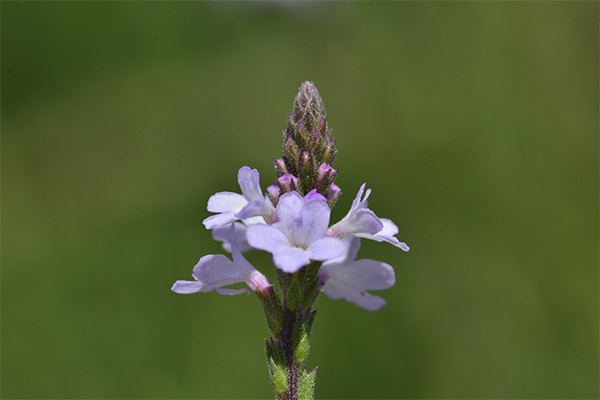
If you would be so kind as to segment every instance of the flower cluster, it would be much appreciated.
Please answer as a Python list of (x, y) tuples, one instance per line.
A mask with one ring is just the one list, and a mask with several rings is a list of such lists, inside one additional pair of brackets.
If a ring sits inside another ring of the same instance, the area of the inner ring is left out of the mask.
[[(369, 290), (378, 290), (390, 288), (395, 283), (394, 272), (388, 264), (368, 259), (356, 260), (361, 238), (388, 242), (405, 251), (409, 250), (408, 246), (394, 237), (398, 232), (397, 226), (388, 219), (378, 217), (368, 206), (367, 200), (371, 192), (362, 185), (347, 215), (329, 228), (331, 210), (327, 198), (313, 189), (304, 196), (297, 191), (290, 191), (280, 196), (276, 206), (261, 192), (258, 170), (242, 167), (238, 173), (238, 180), (242, 194), (227, 192), (219, 192), (209, 198), (208, 210), (217, 214), (204, 219), (204, 226), (213, 230), (213, 238), (223, 242), (223, 247), (233, 253), (233, 263), (222, 255), (209, 255), (201, 258), (193, 272), (194, 281), (177, 281), (171, 289), (178, 293), (207, 292), (213, 290), (222, 294), (238, 294), (250, 290), (264, 290), (271, 286), (263, 275), (250, 265), (241, 253), (253, 249), (265, 250), (271, 253), (276, 267), (286, 273), (295, 273), (312, 260), (324, 262), (319, 272), (319, 280), (325, 294), (334, 299), (342, 298), (369, 310), (377, 310), (386, 303), (382, 298), (365, 293)], [(232, 291), (222, 287), (246, 281), (249, 289)]]
[[(300, 88), (288, 118), (288, 127), (283, 133), (283, 156), (273, 160), (278, 179), (264, 191), (260, 186), (258, 170), (245, 166), (239, 169), (237, 178), (241, 193), (219, 192), (209, 198), (207, 208), (213, 214), (204, 220), (204, 225), (232, 256), (231, 260), (223, 255), (209, 255), (202, 257), (193, 269), (193, 281), (176, 281), (172, 288), (174, 292), (183, 294), (214, 291), (220, 294), (231, 295), (254, 291), (262, 302), (272, 338), (266, 340), (266, 352), (271, 382), (278, 399), (296, 400), (300, 398), (313, 399), (316, 370), (308, 372), (304, 366), (309, 350), (309, 337), (316, 311), (311, 308), (321, 292), (333, 299), (344, 299), (370, 311), (379, 310), (386, 301), (368, 291), (388, 289), (395, 284), (394, 270), (386, 263), (368, 259), (357, 259), (361, 238), (389, 243), (405, 251), (410, 249), (396, 238), (399, 229), (391, 220), (379, 217), (367, 206), (371, 190), (362, 185), (345, 217), (330, 226), (331, 211), (341, 194), (341, 189), (334, 182), (339, 172), (332, 166), (337, 150), (327, 123), (324, 104), (315, 86), (307, 81)], [(270, 252), (277, 272), (279, 290), (241, 254), (254, 249)], [(239, 290), (229, 286), (241, 283), (247, 285)]]

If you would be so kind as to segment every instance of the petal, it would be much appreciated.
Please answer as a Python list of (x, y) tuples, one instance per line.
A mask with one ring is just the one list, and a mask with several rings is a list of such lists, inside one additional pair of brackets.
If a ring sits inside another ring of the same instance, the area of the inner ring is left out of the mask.
[(300, 228), (297, 232), (295, 240), (299, 242), (298, 245), (304, 248), (308, 247), (311, 243), (318, 239), (322, 238), (326, 235), (331, 211), (326, 201), (318, 198), (313, 198), (305, 203), (300, 212), (301, 222)]
[(372, 235), (382, 230), (383, 224), (381, 220), (369, 209), (365, 208), (349, 212), (342, 220), (330, 228), (328, 234), (330, 236), (336, 236), (342, 238), (349, 235), (356, 235), (363, 234)]
[(247, 260), (241, 253), (239, 245), (236, 236), (236, 231), (235, 226), (236, 225), (232, 224), (230, 233), (231, 237), (230, 243), (231, 243), (233, 261), (238, 267), (243, 268), (248, 272), (248, 276), (246, 282), (252, 274), (258, 272)]
[(357, 254), (360, 248), (360, 238), (350, 236), (343, 239), (342, 240), (345, 247), (345, 253), (340, 257), (326, 261), (323, 265), (345, 263), (355, 261), (357, 257)]
[(304, 200), (307, 201), (313, 199), (321, 199), (321, 200), (326, 202), (328, 200), (323, 195), (317, 192), (317, 189), (312, 189), (309, 193), (304, 196)]
[(247, 287), (246, 288), (238, 289), (234, 289), (218, 288), (214, 291), (222, 295), (236, 295), (245, 293), (251, 291), (251, 289)]
[(278, 251), (273, 254), (273, 259), (275, 264), (278, 268), (284, 272), (289, 273), (294, 273), (298, 271), (301, 267), (310, 263), (309, 252), (298, 248), (286, 247), (288, 248), (282, 248)]
[(245, 198), (249, 201), (263, 198), (262, 189), (261, 191), (259, 180), (259, 174), (257, 170), (244, 166), (238, 172), (238, 182), (242, 192)]
[(274, 212), (274, 208), (268, 199), (260, 198), (251, 201), (241, 210), (235, 216), (240, 219), (247, 219), (253, 217), (265, 216), (270, 214)]
[[(219, 227), (212, 230), (212, 237), (217, 241), (223, 242), (223, 247), (226, 251), (231, 252), (231, 230), (230, 226), (222, 226), (224, 227)], [(235, 239), (238, 244), (240, 252), (245, 252), (251, 250), (252, 248), (249, 244), (246, 239), (246, 234), (247, 226), (239, 222), (234, 222), (235, 228)]]
[(203, 223), (206, 229), (212, 229), (221, 227), (225, 226), (238, 219), (233, 214), (229, 213), (223, 213), (208, 217), (208, 218), (204, 219)]
[(354, 288), (341, 285), (339, 285), (335, 282), (329, 282), (328, 280), (323, 289), (324, 293), (329, 297), (333, 299), (338, 299), (342, 298), (349, 302), (357, 305), (360, 307), (369, 311), (377, 311), (386, 304), (386, 301), (382, 298), (366, 292), (362, 292)]
[(210, 197), (208, 201), (207, 208), (209, 212), (220, 213), (235, 213), (240, 211), (248, 202), (242, 195), (236, 193), (228, 192), (218, 192)]
[(322, 238), (312, 243), (307, 250), (310, 255), (310, 258), (316, 260), (320, 261), (324, 261), (334, 259), (343, 256), (347, 249), (342, 240), (335, 238)]
[(358, 209), (361, 202), (361, 200), (366, 184), (367, 183), (363, 183), (360, 187), (354, 200), (353, 201), (351, 208), (351, 211)]
[(207, 290), (206, 286), (201, 282), (196, 281), (192, 281), (178, 280), (173, 285), (171, 289), (173, 292), (181, 294), (187, 294), (199, 292), (206, 292), (211, 290), (211, 287)]
[(245, 282), (252, 272), (253, 268), (251, 270), (244, 265), (240, 265), (231, 261), (223, 255), (208, 255), (201, 258), (194, 268), (193, 272), (193, 276), (197, 281), (201, 282), (214, 289), (232, 284)]
[(289, 247), (288, 241), (284, 234), (272, 225), (260, 224), (254, 224), (247, 227), (246, 236), (248, 242), (252, 247), (274, 253), (283, 248)]
[(400, 241), (393, 236), (382, 235), (378, 233), (374, 235), (366, 234), (356, 234), (355, 236), (369, 239), (374, 240), (378, 242), (387, 242), (401, 249), (406, 252), (410, 250), (409, 246), (405, 243)]
[(393, 268), (389, 265), (385, 263), (368, 259), (361, 259), (354, 262), (323, 266), (323, 273), (327, 275), (328, 279), (337, 281), (347, 286), (351, 286), (361, 291), (368, 290), (381, 290), (391, 288), (395, 283), (395, 276)]
[(301, 222), (300, 215), (302, 209), (304, 205), (304, 202), (302, 196), (296, 192), (288, 192), (281, 196), (276, 209), (278, 221), (277, 225), (279, 230), (281, 230), (290, 241), (292, 241)]
[(395, 236), (399, 232), (398, 228), (390, 219), (384, 218), (380, 218), (380, 220), (383, 224), (383, 227), (381, 231), (377, 232), (377, 234), (382, 235), (391, 236)]

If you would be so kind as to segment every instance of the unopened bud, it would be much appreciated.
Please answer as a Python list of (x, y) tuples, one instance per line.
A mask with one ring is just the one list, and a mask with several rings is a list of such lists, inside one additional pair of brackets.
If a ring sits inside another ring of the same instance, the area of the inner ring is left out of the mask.
[(335, 157), (337, 153), (337, 150), (335, 144), (335, 139), (327, 139), (323, 145), (323, 150), (322, 150), (320, 162), (324, 162), (330, 165), (332, 164)]
[(291, 135), (287, 135), (284, 141), (283, 148), (284, 156), (284, 160), (286, 164), (288, 171), (293, 174), (297, 173), (297, 166), (300, 150), (298, 146), (294, 140)]
[(333, 208), (335, 204), (341, 195), (341, 189), (335, 184), (331, 184), (327, 192), (327, 201), (330, 208)]
[(327, 163), (322, 163), (319, 167), (316, 178), (316, 187), (320, 193), (327, 194), (328, 189), (335, 179), (337, 175), (338, 171), (334, 169)]
[(281, 189), (285, 193), (293, 191), (297, 191), (299, 186), (298, 181), (296, 177), (289, 173), (283, 175), (277, 179), (276, 183)]
[(317, 125), (319, 118), (326, 116), (326, 110), (322, 99), (316, 87), (312, 82), (306, 81), (300, 87), (294, 102), (291, 118), (297, 125), (301, 120), (305, 131), (312, 132)]
[(248, 278), (246, 282), (251, 289), (256, 292), (262, 295), (266, 295), (272, 287), (272, 286), (264, 275), (258, 271), (253, 271)]
[(303, 193), (307, 193), (314, 187), (313, 184), (315, 173), (315, 167), (312, 155), (309, 151), (302, 151), (299, 158), (298, 165), (298, 174), (301, 190), (302, 188)]
[(267, 195), (273, 205), (276, 206), (279, 200), (280, 194), (281, 194), (281, 190), (277, 184), (273, 184), (268, 187), (267, 188)]
[(284, 174), (289, 172), (287, 168), (286, 163), (285, 157), (277, 159), (273, 158), (273, 160), (275, 171), (278, 177)]

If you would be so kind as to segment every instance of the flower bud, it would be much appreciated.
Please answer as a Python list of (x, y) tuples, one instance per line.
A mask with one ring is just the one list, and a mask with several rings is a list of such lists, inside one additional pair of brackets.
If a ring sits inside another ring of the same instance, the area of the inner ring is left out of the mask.
[(335, 139), (327, 139), (323, 145), (323, 147), (320, 160), (318, 161), (324, 162), (331, 165), (337, 153), (337, 150), (335, 144)]
[(297, 191), (299, 187), (299, 183), (297, 178), (291, 174), (289, 173), (283, 175), (277, 179), (276, 183), (281, 189), (284, 193), (290, 192), (293, 191)]
[(300, 150), (296, 143), (293, 139), (291, 135), (287, 135), (284, 141), (283, 148), (284, 156), (284, 160), (289, 173), (296, 174), (297, 172), (297, 166)]
[(291, 112), (292, 121), (298, 124), (301, 120), (305, 131), (306, 132), (312, 132), (317, 125), (317, 121), (321, 118), (326, 116), (326, 110), (322, 99), (316, 87), (312, 82), (306, 81), (300, 87), (294, 102), (292, 113)]
[(277, 184), (273, 184), (268, 187), (267, 188), (267, 195), (273, 205), (276, 206), (279, 200), (280, 194), (281, 194), (281, 190)]
[(341, 195), (341, 189), (335, 184), (331, 184), (328, 189), (326, 198), (327, 197), (328, 204), (332, 209)]
[(273, 158), (274, 165), (275, 171), (278, 177), (284, 174), (289, 172), (287, 168), (286, 163), (285, 157), (277, 159)]
[(263, 274), (256, 270), (251, 273), (246, 282), (249, 287), (254, 291), (262, 295), (267, 295), (272, 286), (271, 284)]
[(312, 155), (309, 151), (302, 151), (299, 157), (298, 166), (298, 175), (300, 183), (300, 187), (303, 193), (307, 193), (314, 187), (313, 183), (315, 174), (315, 168), (314, 161)]
[(335, 179), (337, 175), (338, 171), (334, 169), (326, 163), (322, 163), (319, 167), (317, 173), (316, 180), (315, 184), (317, 189), (320, 193), (327, 194), (328, 189)]

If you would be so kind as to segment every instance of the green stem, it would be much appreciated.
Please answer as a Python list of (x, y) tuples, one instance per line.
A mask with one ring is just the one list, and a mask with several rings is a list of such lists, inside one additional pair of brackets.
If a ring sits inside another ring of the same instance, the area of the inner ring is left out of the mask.
[(278, 271), (277, 275), (282, 292), (282, 303), (275, 290), (269, 292), (268, 296), (259, 297), (263, 303), (267, 322), (273, 337), (266, 340), (266, 352), (271, 383), (278, 400), (312, 400), (314, 396), (314, 389), (316, 377), (316, 368), (309, 373), (306, 369), (305, 364), (310, 348), (309, 338), (316, 311), (311, 309), (320, 291), (318, 279), (319, 262), (313, 262), (294, 274), (286, 274)]

